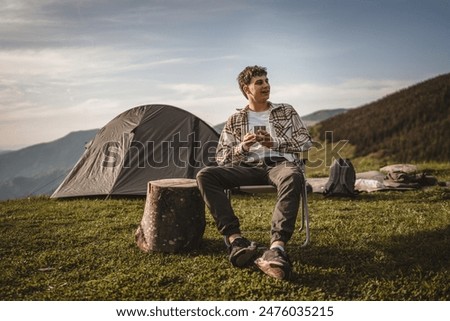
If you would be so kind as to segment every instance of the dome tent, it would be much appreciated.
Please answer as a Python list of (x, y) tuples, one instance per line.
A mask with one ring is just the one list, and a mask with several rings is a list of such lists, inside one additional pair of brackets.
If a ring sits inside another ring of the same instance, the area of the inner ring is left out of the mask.
[(171, 178), (194, 178), (199, 170), (205, 166), (214, 165), (214, 157), (219, 135), (213, 128), (191, 113), (176, 107), (165, 105), (144, 105), (127, 110), (113, 119), (97, 133), (93, 140), (88, 144), (84, 153), (74, 167), (53, 194), (52, 198), (95, 196), (119, 196), (146, 195), (148, 181), (153, 180)]

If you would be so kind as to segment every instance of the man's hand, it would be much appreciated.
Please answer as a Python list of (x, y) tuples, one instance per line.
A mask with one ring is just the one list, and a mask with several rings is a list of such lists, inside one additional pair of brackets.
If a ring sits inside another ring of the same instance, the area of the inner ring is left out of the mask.
[(253, 144), (257, 142), (257, 135), (253, 133), (247, 132), (249, 133), (246, 133), (243, 139), (243, 146), (242, 144), (243, 149), (247, 152)]
[(256, 140), (262, 145), (268, 148), (269, 148), (273, 147), (273, 143), (272, 139), (270, 135), (267, 131), (263, 130), (258, 130), (256, 134)]

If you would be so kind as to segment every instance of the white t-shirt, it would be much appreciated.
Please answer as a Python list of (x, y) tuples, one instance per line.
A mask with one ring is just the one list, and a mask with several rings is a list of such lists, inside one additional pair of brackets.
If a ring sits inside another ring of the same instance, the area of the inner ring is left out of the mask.
[[(249, 110), (248, 113), (248, 127), (249, 132), (256, 133), (259, 129), (265, 130), (273, 137), (275, 137), (275, 131), (269, 123), (270, 109), (261, 112), (257, 112)], [(275, 151), (262, 145), (258, 142), (257, 142), (251, 146), (249, 150), (250, 156), (256, 162), (264, 158), (269, 158), (283, 157), (290, 161), (295, 160), (292, 154)]]

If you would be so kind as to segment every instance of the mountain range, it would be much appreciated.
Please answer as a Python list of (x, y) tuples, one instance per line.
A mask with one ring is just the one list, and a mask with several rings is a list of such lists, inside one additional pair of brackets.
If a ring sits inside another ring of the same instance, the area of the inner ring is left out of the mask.
[(91, 140), (95, 135), (97, 130), (91, 130), (74, 132), (52, 142), (37, 144), (15, 151), (11, 151), (0, 154), (0, 200), (17, 198), (21, 198), (33, 195), (50, 194), (56, 189), (83, 153), (85, 144)]

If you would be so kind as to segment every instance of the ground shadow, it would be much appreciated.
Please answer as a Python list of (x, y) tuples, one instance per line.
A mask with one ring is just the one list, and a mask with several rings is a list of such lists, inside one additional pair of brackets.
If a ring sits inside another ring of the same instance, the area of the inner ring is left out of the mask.
[[(361, 293), (352, 293), (352, 289), (358, 288), (371, 279), (386, 280), (394, 281), (400, 276), (404, 277), (413, 274), (421, 273), (427, 275), (450, 270), (450, 225), (445, 228), (421, 232), (408, 235), (395, 236), (384, 242), (370, 242), (366, 249), (346, 249), (330, 246), (329, 247), (312, 245), (294, 256), (299, 260), (300, 266), (304, 265), (310, 267), (308, 272), (297, 271), (292, 282), (301, 285), (323, 290), (333, 296), (333, 292), (336, 296), (342, 295), (351, 300), (359, 297)], [(434, 300), (450, 300), (449, 288), (438, 290), (442, 293), (435, 293), (436, 297), (428, 298)]]

